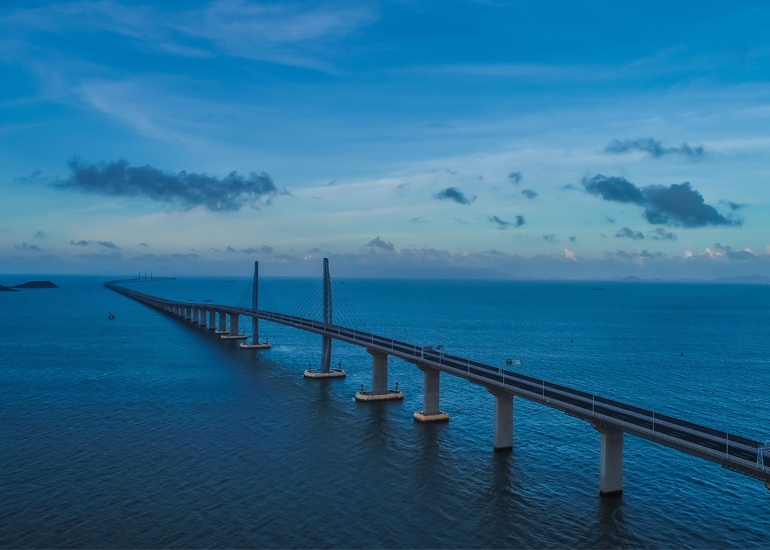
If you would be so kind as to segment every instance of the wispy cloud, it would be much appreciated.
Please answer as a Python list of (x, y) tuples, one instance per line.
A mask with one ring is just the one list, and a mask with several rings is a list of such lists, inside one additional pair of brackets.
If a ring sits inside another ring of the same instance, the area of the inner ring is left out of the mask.
[(28, 244), (25, 242), (22, 243), (13, 245), (15, 249), (27, 251), (38, 252), (42, 252), (43, 250), (36, 245), (34, 244)]
[(605, 153), (616, 154), (622, 154), (632, 152), (644, 152), (655, 158), (660, 158), (666, 155), (676, 154), (684, 156), (692, 160), (699, 160), (705, 156), (705, 149), (701, 146), (693, 147), (686, 143), (676, 146), (663, 146), (661, 141), (655, 140), (651, 138), (638, 138), (631, 140), (613, 140), (605, 149)]
[(538, 193), (530, 189), (525, 189), (521, 191), (521, 194), (525, 197), (530, 200), (535, 199), (538, 195)]
[(84, 246), (95, 245), (114, 250), (120, 250), (120, 247), (116, 245), (110, 241), (86, 240), (82, 240), (78, 241), (71, 240), (69, 244), (75, 246)]
[(37, 231), (35, 235), (34, 234), (35, 238), (39, 238), (43, 239), (47, 237), (47, 234), (43, 231)]
[(379, 250), (387, 252), (395, 252), (394, 245), (392, 242), (387, 242), (383, 240), (378, 236), (376, 238), (371, 240), (366, 246), (371, 248), (374, 250)]
[(517, 171), (518, 172), (510, 172), (508, 175), (508, 180), (515, 185), (516, 185), (520, 184), (523, 179), (523, 177), (522, 173)]
[(640, 231), (635, 231), (628, 227), (623, 227), (616, 232), (615, 237), (618, 238), (629, 238), (635, 240), (640, 240), (644, 239), (644, 234)]

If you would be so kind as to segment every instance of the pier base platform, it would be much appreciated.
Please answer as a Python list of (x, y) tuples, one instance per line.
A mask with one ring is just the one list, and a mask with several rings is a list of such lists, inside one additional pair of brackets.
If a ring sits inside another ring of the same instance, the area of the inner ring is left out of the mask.
[(447, 422), (449, 419), (449, 414), (444, 412), (440, 412), (435, 414), (425, 414), (417, 410), (414, 414), (414, 420), (419, 422), (426, 423), (430, 423)]
[(384, 393), (375, 393), (363, 391), (360, 391), (355, 394), (355, 400), (365, 402), (376, 401), (403, 400), (404, 396), (402, 392), (397, 390), (388, 390)]
[(228, 333), (229, 334), (222, 334), (219, 338), (226, 339), (239, 340), (243, 339), (243, 340), (247, 339), (247, 335), (245, 334), (237, 334), (233, 335)]
[(332, 370), (328, 372), (323, 372), (315, 370), (308, 370), (310, 369), (304, 371), (304, 377), (314, 379), (321, 379), (346, 378), (346, 372), (342, 370)]
[(240, 344), (240, 348), (245, 349), (269, 349), (272, 347), (270, 343), (266, 342), (259, 343), (252, 343), (244, 342)]
[(215, 334), (223, 335), (229, 335), (229, 331), (225, 330), (215, 330)]

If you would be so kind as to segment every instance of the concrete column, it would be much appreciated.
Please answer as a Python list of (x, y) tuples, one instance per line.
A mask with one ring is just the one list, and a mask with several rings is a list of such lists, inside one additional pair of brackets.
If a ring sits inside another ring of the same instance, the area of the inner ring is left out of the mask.
[(600, 495), (605, 496), (619, 495), (622, 493), (623, 479), (623, 433), (622, 431), (594, 424), (593, 426), (600, 434)]
[(192, 308), (188, 307), (185, 307), (185, 313), (184, 318), (187, 320), (191, 320), (191, 316)]
[(223, 332), (221, 333), (227, 332), (226, 321), (226, 315), (223, 311), (219, 311), (219, 331), (217, 332)]
[(192, 310), (192, 323), (197, 324), (199, 323), (199, 313), (200, 311), (198, 307), (193, 307)]
[(495, 397), (494, 410), (494, 441), (493, 445), (495, 451), (507, 451), (512, 449), (513, 445), (513, 395), (497, 388), (489, 387), (486, 389)]
[(208, 326), (209, 330), (216, 330), (216, 311), (214, 310), (209, 310), (209, 322)]
[(252, 316), (254, 317), (251, 317), (252, 323), (252, 343), (257, 344), (259, 343), (259, 336), (258, 319), (256, 316)]
[(367, 352), (372, 355), (372, 394), (380, 394), (387, 393), (388, 389), (388, 355), (374, 350), (367, 349)]
[(425, 365), (417, 363), (416, 365), (424, 374), (424, 381), (423, 410), (414, 412), (414, 419), (420, 422), (444, 422), (449, 420), (449, 414), (440, 411), (439, 403), (440, 389), (440, 371)]
[(230, 336), (239, 335), (239, 315), (230, 313)]

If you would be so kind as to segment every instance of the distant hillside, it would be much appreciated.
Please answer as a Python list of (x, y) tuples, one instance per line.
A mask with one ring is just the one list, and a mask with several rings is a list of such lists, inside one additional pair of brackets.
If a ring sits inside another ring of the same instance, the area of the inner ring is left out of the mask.
[(13, 286), (13, 288), (59, 288), (58, 286), (50, 281), (30, 281), (25, 283)]
[(13, 288), (1, 285), (0, 286), (0, 292), (15, 292), (18, 291)]

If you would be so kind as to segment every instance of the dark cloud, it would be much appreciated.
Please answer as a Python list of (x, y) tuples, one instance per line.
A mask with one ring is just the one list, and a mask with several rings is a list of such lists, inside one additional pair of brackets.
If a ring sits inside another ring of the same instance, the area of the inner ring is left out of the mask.
[(378, 236), (376, 238), (371, 240), (366, 246), (373, 249), (377, 249), (382, 250), (388, 252), (395, 252), (393, 243), (384, 241)]
[(605, 216), (605, 220), (609, 223), (611, 224), (615, 224), (617, 223), (615, 219), (610, 216)]
[(71, 177), (54, 185), (60, 189), (75, 189), (85, 192), (114, 196), (143, 196), (154, 200), (172, 204), (182, 209), (189, 209), (200, 206), (212, 211), (236, 211), (247, 205), (255, 205), (260, 202), (269, 203), (272, 198), (283, 193), (277, 189), (269, 175), (252, 173), (247, 178), (234, 171), (224, 178), (220, 179), (203, 173), (190, 173), (183, 171), (178, 173), (164, 172), (151, 166), (131, 167), (125, 159), (110, 163), (101, 162), (94, 165), (75, 158), (67, 163), (72, 172)]
[(636, 151), (648, 153), (655, 158), (660, 158), (666, 155), (673, 154), (678, 154), (686, 157), (692, 160), (698, 160), (704, 157), (705, 152), (702, 146), (692, 147), (686, 143), (679, 146), (664, 147), (660, 141), (649, 138), (638, 138), (633, 140), (613, 140), (605, 149), (605, 153), (616, 154), (622, 154)]
[(460, 204), (468, 205), (475, 201), (476, 197), (475, 196), (471, 199), (468, 199), (460, 190), (455, 187), (449, 187), (434, 195), (434, 198), (441, 200), (451, 200)]
[(47, 234), (43, 231), (39, 231), (35, 234), (35, 238), (46, 238), (47, 236)]
[(618, 249), (615, 253), (614, 256), (625, 259), (633, 260), (639, 258), (643, 259), (664, 258), (666, 257), (666, 254), (659, 252), (651, 253), (646, 250), (642, 250), (641, 252), (632, 252), (630, 253), (626, 251)]
[(226, 252), (237, 252), (237, 250), (229, 245), (226, 248)]
[(740, 226), (741, 220), (723, 216), (713, 207), (705, 203), (702, 195), (687, 182), (668, 186), (656, 185), (640, 188), (622, 177), (608, 177), (598, 174), (596, 176), (583, 178), (582, 183), (588, 193), (599, 196), (608, 201), (636, 204), (645, 208), (644, 216), (648, 223), (693, 228), (711, 225)]
[(219, 252), (220, 250), (216, 248), (212, 247), (213, 248), (209, 248), (209, 251)]
[(578, 237), (573, 236), (569, 237), (569, 239), (571, 242), (576, 242), (577, 238)]
[(720, 200), (719, 203), (727, 206), (733, 211), (735, 211), (746, 207), (747, 205), (745, 204), (733, 202), (732, 201)]
[(139, 246), (147, 248), (149, 246), (145, 243), (139, 243), (138, 247)]
[(117, 246), (113, 242), (109, 241), (101, 241), (85, 240), (75, 241), (71, 240), (69, 244), (75, 246), (88, 246), (92, 244), (96, 245), (113, 250), (120, 250), (121, 247)]
[(634, 240), (639, 240), (644, 239), (644, 234), (640, 231), (634, 231), (628, 227), (623, 227), (616, 232), (615, 237), (618, 238), (630, 238)]
[(508, 175), (508, 180), (512, 183), (516, 185), (520, 184), (523, 180), (523, 176), (521, 172), (510, 172)]
[(552, 243), (559, 243), (558, 239), (555, 234), (547, 234), (549, 235), (544, 235), (542, 238), (543, 240)]
[(497, 224), (498, 228), (503, 230), (512, 225), (512, 222), (510, 222), (503, 220), (497, 216), (489, 216), (488, 219), (491, 222)]
[(538, 193), (530, 189), (525, 189), (521, 191), (522, 195), (529, 199), (533, 199), (537, 197)]
[(485, 254), (498, 257), (503, 257), (507, 256), (507, 255), (494, 249), (490, 249), (490, 250), (485, 251)]
[(409, 221), (417, 223), (426, 223), (427, 221), (424, 217), (420, 216), (412, 218), (411, 217)]
[(524, 217), (520, 215), (516, 215), (518, 216), (515, 216), (515, 226), (518, 227), (519, 227), (525, 224), (526, 222)]
[(567, 184), (562, 187), (562, 191), (571, 190), (578, 190), (580, 189), (576, 186), (572, 184)]
[(25, 242), (22, 243), (13, 245), (15, 249), (21, 250), (37, 252), (42, 252), (43, 250), (36, 245), (34, 244), (28, 244)]
[(676, 235), (661, 228), (657, 228), (650, 234), (650, 238), (657, 240), (668, 240), (675, 241), (677, 240)]

